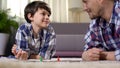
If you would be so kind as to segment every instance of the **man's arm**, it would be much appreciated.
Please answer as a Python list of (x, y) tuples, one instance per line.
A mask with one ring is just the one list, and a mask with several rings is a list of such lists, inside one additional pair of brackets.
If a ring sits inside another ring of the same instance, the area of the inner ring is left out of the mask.
[(95, 61), (99, 60), (100, 56), (100, 54), (102, 51), (102, 49), (96, 48), (90, 48), (92, 49), (88, 49), (88, 50), (83, 52), (82, 57), (83, 60), (88, 61)]
[(104, 60), (116, 60), (115, 57), (115, 51), (108, 52), (104, 51), (100, 50), (102, 49), (95, 48), (91, 48), (93, 49), (90, 49), (86, 51), (84, 51), (82, 55), (82, 59), (86, 61), (91, 61)]

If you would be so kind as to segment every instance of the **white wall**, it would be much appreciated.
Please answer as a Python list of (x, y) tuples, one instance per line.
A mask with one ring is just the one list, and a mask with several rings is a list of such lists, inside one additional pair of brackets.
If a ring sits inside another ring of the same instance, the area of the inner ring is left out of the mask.
[(0, 0), (0, 10), (1, 8), (1, 2), (3, 1)]
[[(48, 3), (52, 11), (52, 13), (51, 18), (50, 18), (52, 22), (62, 22), (60, 23), (67, 22), (76, 22), (74, 23), (79, 22), (77, 23), (82, 22), (88, 22), (90, 21), (89, 17), (86, 13), (86, 12), (83, 11), (82, 0), (42, 0), (40, 1), (44, 1)], [(0, 0), (0, 7), (2, 7), (4, 9), (8, 8), (12, 8), (11, 13), (11, 15), (16, 15), (20, 17), (20, 18), (19, 22), (20, 21), (24, 19), (24, 12), (23, 14), (24, 10), (24, 6), (29, 2), (34, 0)], [(16, 5), (13, 4), (16, 3)]]
[(83, 22), (87, 23), (86, 22), (88, 23), (90, 21), (89, 17), (85, 11), (83, 11), (83, 5), (82, 0), (69, 0), (68, 4), (69, 2), (69, 9), (68, 7), (69, 13), (69, 22), (73, 22), (78, 23)]
[(68, 0), (43, 0), (49, 4), (52, 11), (51, 20), (53, 22), (68, 22)]
[(7, 0), (0, 0), (0, 3), (1, 9), (6, 9), (7, 7)]

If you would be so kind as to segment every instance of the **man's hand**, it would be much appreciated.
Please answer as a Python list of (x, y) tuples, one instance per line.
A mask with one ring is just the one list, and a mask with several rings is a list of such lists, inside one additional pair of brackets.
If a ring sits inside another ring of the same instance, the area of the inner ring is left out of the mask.
[(18, 49), (20, 50), (16, 51), (17, 45), (13, 45), (12, 50), (13, 55), (14, 54), (17, 59), (23, 60), (27, 60), (28, 58), (28, 53), (27, 52), (22, 50), (23, 49)]
[(100, 57), (101, 55), (100, 59), (103, 60), (116, 60), (115, 55), (115, 51), (111, 51), (109, 52), (103, 51), (102, 53), (101, 51)]
[(82, 59), (86, 61), (96, 61), (100, 59), (100, 55), (102, 51), (102, 49), (95, 48), (91, 48), (93, 49), (90, 49), (86, 51), (84, 51), (82, 55)]

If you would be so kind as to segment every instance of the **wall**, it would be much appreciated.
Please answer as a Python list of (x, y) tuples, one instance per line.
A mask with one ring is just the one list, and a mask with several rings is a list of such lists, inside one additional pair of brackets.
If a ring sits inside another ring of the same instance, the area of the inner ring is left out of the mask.
[(83, 22), (85, 23), (90, 21), (88, 14), (84, 11), (83, 10), (83, 5), (82, 0), (69, 0), (68, 2), (69, 6), (68, 11), (69, 9), (69, 16), (68, 14), (69, 18), (69, 22), (74, 22), (78, 23)]
[[(62, 23), (66, 22), (67, 23), (72, 23), (70, 22), (75, 23), (85, 22), (85, 23), (90, 21), (89, 17), (86, 13), (86, 12), (83, 11), (82, 0), (41, 0), (44, 1), (49, 4), (50, 7), (52, 11), (52, 14), (50, 18), (52, 22), (58, 22)], [(16, 0), (18, 1), (14, 0), (0, 0), (0, 4), (1, 2), (0, 7), (2, 7), (4, 9), (9, 8), (11, 9), (11, 13), (9, 14), (15, 15), (19, 18), (17, 20), (21, 22), (25, 21), (23, 20), (24, 18), (24, 12), (23, 14), (24, 10), (23, 12), (25, 6), (28, 2), (35, 1), (33, 0)], [(14, 6), (13, 2), (15, 2), (18, 4)]]

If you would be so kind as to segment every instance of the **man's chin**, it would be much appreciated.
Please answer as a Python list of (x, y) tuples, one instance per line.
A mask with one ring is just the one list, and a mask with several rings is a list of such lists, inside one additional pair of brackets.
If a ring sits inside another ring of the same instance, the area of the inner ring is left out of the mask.
[(97, 18), (90, 18), (92, 20)]
[(99, 17), (90, 17), (91, 20), (98, 18)]

